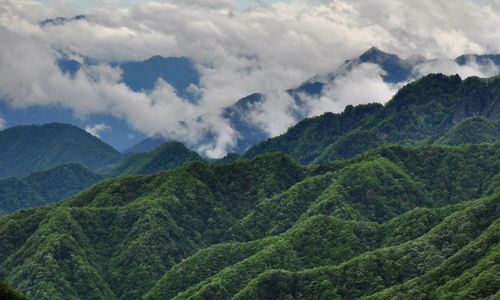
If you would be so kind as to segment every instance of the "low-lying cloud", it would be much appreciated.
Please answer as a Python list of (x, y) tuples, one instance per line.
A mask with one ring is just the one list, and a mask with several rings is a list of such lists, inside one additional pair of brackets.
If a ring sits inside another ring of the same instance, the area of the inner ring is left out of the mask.
[(3, 130), (6, 126), (6, 122), (0, 114), (0, 130)]
[(403, 84), (392, 84), (384, 82), (382, 75), (386, 74), (378, 65), (367, 63), (363, 63), (349, 72), (335, 77), (333, 81), (325, 86), (322, 94), (318, 97), (313, 98), (309, 97), (308, 102), (310, 111), (308, 115), (318, 115), (327, 112), (342, 112), (347, 105), (355, 105), (375, 102), (384, 103), (391, 99), (392, 97)]
[(86, 126), (85, 129), (85, 131), (97, 137), (100, 137), (101, 133), (105, 131), (111, 130), (111, 127), (103, 123), (98, 123), (90, 126)]
[[(221, 110), (242, 97), (257, 91), (265, 92), (265, 100), (247, 117), (272, 136), (279, 134), (295, 123), (294, 101), (285, 91), (313, 75), (331, 72), (345, 60), (357, 56), (373, 45), (404, 57), (418, 53), (438, 60), (419, 66), (419, 76), (431, 72), (457, 73), (463, 76), (491, 76), (499, 71), (493, 66), (480, 66), (473, 61), (463, 67), (448, 59), (466, 53), (497, 53), (500, 48), (500, 25), (499, 0), (487, 1), (483, 4), (467, 0), (439, 2), (433, 1), (371, 0), (294, 1), (239, 10), (231, 0), (207, 1), (176, 1), (150, 2), (127, 7), (109, 6), (104, 9), (90, 9), (85, 18), (58, 25), (38, 26), (43, 18), (77, 15), (81, 13), (62, 1), (50, 6), (34, 1), (0, 0), (0, 97), (14, 107), (20, 108), (37, 105), (70, 107), (80, 119), (95, 113), (110, 114), (124, 119), (134, 128), (148, 135), (162, 135), (168, 138), (181, 140), (206, 155), (216, 157), (223, 155), (235, 145), (237, 133), (221, 116)], [(171, 86), (160, 80), (152, 92), (133, 92), (120, 81), (121, 71), (111, 66), (110, 62), (146, 59), (153, 55), (172, 56), (188, 56), (194, 60), (201, 74), (201, 84), (195, 88), (201, 99), (196, 105), (178, 97)], [(321, 97), (310, 99), (307, 115), (316, 115), (328, 111), (341, 112), (346, 105), (389, 100), (399, 86), (383, 83), (380, 69), (375, 65), (365, 64), (327, 85)], [(96, 61), (97, 65), (83, 68), (73, 77), (61, 73), (56, 64), (62, 53), (81, 60), (85, 56)], [(207, 134), (214, 138), (206, 140)]]

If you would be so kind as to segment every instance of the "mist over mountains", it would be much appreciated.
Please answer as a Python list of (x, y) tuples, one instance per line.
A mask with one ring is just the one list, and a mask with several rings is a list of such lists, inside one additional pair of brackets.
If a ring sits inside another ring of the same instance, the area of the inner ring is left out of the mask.
[[(430, 72), (459, 73), (463, 76), (473, 75), (490, 76), (497, 74), (500, 62), (500, 55), (463, 55), (453, 60), (428, 60), (423, 57), (411, 57), (404, 60), (393, 54), (386, 53), (376, 48), (372, 47), (357, 58), (348, 60), (335, 70), (321, 75), (317, 75), (292, 88), (282, 91), (269, 91), (265, 93), (255, 93), (239, 99), (232, 105), (220, 109), (221, 121), (231, 128), (234, 139), (225, 151), (242, 153), (256, 143), (285, 132), (287, 128), (305, 117), (317, 115), (327, 111), (340, 112), (347, 103), (351, 104), (387, 101), (399, 87)], [(151, 93), (160, 81), (172, 86), (178, 98), (190, 104), (196, 105), (199, 97), (196, 92), (200, 82), (200, 76), (192, 60), (184, 57), (171, 57), (167, 58), (156, 56), (142, 62), (126, 62), (112, 65), (122, 71), (121, 80), (131, 91)], [(147, 152), (152, 150), (167, 140), (179, 139), (203, 155), (207, 155), (203, 150), (206, 146), (217, 142), (217, 132), (210, 130), (199, 136), (195, 143), (184, 140), (176, 136), (162, 136), (160, 132), (153, 132), (153, 137), (140, 140), (144, 135), (124, 124), (125, 120), (108, 115), (95, 117), (92, 121), (98, 123), (85, 126), (87, 130), (121, 149), (128, 148), (134, 149), (132, 139), (142, 144), (135, 151)], [(57, 109), (50, 109), (42, 113), (37, 109), (24, 113), (23, 122), (28, 122), (31, 115), (36, 123), (54, 120), (60, 114), (66, 116), (62, 121), (84, 124), (73, 118), (67, 118), (68, 114)], [(60, 59), (57, 63), (61, 72), (73, 78), (77, 75), (81, 68), (94, 66), (96, 62), (88, 61), (80, 62), (70, 59)], [(367, 95), (356, 95), (355, 86), (360, 84), (372, 89), (361, 92)], [(7, 119), (16, 119), (18, 112), (12, 110), (12, 114), (4, 114)], [(198, 122), (204, 122), (211, 116), (201, 115)], [(106, 136), (114, 136), (110, 141)], [(266, 119), (274, 120), (269, 124)], [(135, 137), (129, 140), (130, 135)]]
[(294, 299), (500, 299), (500, 43), (500, 2), (467, 0), (448, 1), (360, 0), (303, 1), (299, 0), (78, 1), (0, 0), (0, 272), (0, 299), (70, 300), (203, 299), (289, 300)]
[[(347, 104), (388, 101), (400, 86), (395, 86), (406, 76), (420, 76), (430, 73), (460, 74), (463, 78), (474, 74), (485, 78), (496, 74), (496, 65), (481, 59), (478, 64), (464, 55), (458, 64), (450, 58), (472, 53), (495, 54), (495, 33), (485, 36), (487, 26), (495, 23), (494, 5), (461, 3), (414, 5), (403, 2), (388, 6), (382, 11), (370, 2), (353, 2), (337, 1), (312, 5), (294, 2), (252, 7), (242, 11), (228, 1), (221, 1), (216, 4), (194, 1), (179, 3), (168, 1), (164, 3), (143, 3), (117, 10), (113, 9), (71, 13), (71, 9), (54, 8), (35, 2), (4, 6), (1, 36), (10, 45), (0, 50), (3, 59), (1, 97), (2, 127), (54, 121), (70, 123), (89, 130), (120, 150), (124, 150), (150, 136), (161, 136), (170, 140), (179, 140), (203, 155), (219, 158), (228, 152), (241, 152), (257, 140), (281, 134), (303, 117), (319, 115), (327, 111), (341, 112)], [(245, 105), (233, 106), (239, 100), (255, 93), (263, 94), (265, 100), (253, 101), (251, 112), (239, 112)], [(154, 70), (169, 60), (181, 61), (183, 57), (189, 59), (162, 74)], [(321, 93), (299, 97), (301, 83), (315, 75), (313, 85), (303, 86), (310, 92), (321, 89)], [(139, 81), (132, 83), (126, 65), (144, 69)], [(367, 53), (362, 54), (373, 45), (389, 53), (396, 53), (400, 58)], [(480, 26), (461, 26), (463, 20), (470, 20), (479, 15), (483, 21)], [(381, 22), (380, 16), (391, 16), (392, 22)], [(183, 78), (183, 83), (173, 81), (174, 73)], [(68, 61), (64, 73), (59, 69), (63, 61)], [(434, 13), (432, 17), (425, 13), (430, 7)], [(36, 7), (38, 15), (28, 14)], [(415, 15), (426, 22), (416, 22)], [(345, 60), (351, 60), (350, 67), (344, 64)], [(357, 89), (358, 84), (363, 84), (365, 89)], [(427, 28), (443, 28), (439, 32)], [(383, 75), (390, 68), (391, 74)], [(245, 141), (247, 133), (251, 140)], [(462, 36), (453, 36), (458, 31)]]

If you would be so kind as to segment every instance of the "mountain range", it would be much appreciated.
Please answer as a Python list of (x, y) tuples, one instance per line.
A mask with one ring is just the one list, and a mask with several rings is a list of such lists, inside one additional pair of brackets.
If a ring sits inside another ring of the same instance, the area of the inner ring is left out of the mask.
[(103, 177), (92, 172), (80, 164), (72, 163), (67, 164), (62, 164), (46, 170), (36, 171), (20, 178), (14, 177), (8, 177), (0, 180), (0, 214), (8, 213), (18, 209), (39, 206), (61, 200), (78, 192), (103, 179)]
[[(396, 55), (384, 52), (377, 48), (372, 47), (358, 57), (347, 61), (335, 70), (326, 74), (317, 75), (306, 81), (286, 91), (295, 100), (295, 107), (292, 108), (292, 113), (297, 120), (301, 120), (310, 114), (309, 109), (310, 99), (321, 96), (325, 86), (333, 84), (337, 78), (346, 76), (355, 69), (364, 64), (370, 64), (377, 65), (383, 72), (382, 78), (384, 82), (395, 84), (400, 84), (420, 78), (419, 68), (425, 64), (433, 62), (435, 60), (429, 60), (419, 56), (414, 56), (407, 59), (402, 59)], [(263, 93), (255, 93), (239, 100), (233, 105), (224, 110), (224, 117), (228, 120), (232, 127), (239, 132), (237, 145), (233, 148), (234, 152), (244, 152), (251, 146), (269, 137), (268, 133), (246, 117), (261, 104), (270, 99)], [(500, 68), (500, 55), (474, 55), (463, 55), (453, 60), (459, 65), (465, 65), (470, 63), (474, 63), (481, 66), (490, 66), (493, 64)]]
[(343, 113), (337, 114), (329, 113), (313, 118), (303, 120), (282, 135), (257, 144), (242, 155), (246, 159), (262, 153), (276, 151), (288, 154), (303, 163), (326, 162), (335, 159), (348, 158), (383, 144), (399, 143), (416, 145), (421, 144), (439, 143), (452, 145), (494, 141), (499, 134), (500, 102), (500, 81), (498, 77), (483, 79), (472, 77), (463, 80), (458, 76), (447, 76), (440, 74), (431, 74), (404, 86), (386, 105), (376, 104), (367, 104), (354, 107), (348, 106)]
[[(79, 180), (62, 184), (60, 189), (76, 192), (93, 183), (87, 178), (115, 177), (124, 175), (151, 174), (168, 169), (178, 167), (189, 161), (204, 160), (214, 163), (226, 163), (241, 159), (250, 159), (263, 153), (278, 152), (287, 154), (301, 163), (324, 164), (337, 159), (347, 159), (382, 145), (391, 144), (422, 145), (435, 144), (455, 146), (467, 144), (489, 143), (497, 141), (500, 134), (500, 102), (497, 91), (500, 87), (498, 78), (482, 79), (473, 77), (463, 80), (459, 77), (434, 74), (422, 78), (404, 87), (385, 105), (375, 103), (348, 107), (340, 114), (327, 113), (317, 117), (304, 119), (284, 134), (257, 144), (241, 155), (233, 154), (221, 160), (212, 160), (202, 157), (178, 142), (166, 142), (161, 138), (146, 141), (128, 153), (121, 154), (85, 131), (74, 126), (62, 124), (49, 124), (41, 126), (22, 126), (0, 131), (0, 139), (11, 145), (0, 150), (3, 176), (27, 176), (31, 172), (51, 168), (59, 164), (79, 163), (88, 170), (77, 173), (81, 178), (82, 185), (76, 184)], [(57, 193), (58, 197), (41, 197), (35, 192), (26, 192), (17, 206), (4, 205), (4, 213), (16, 208), (31, 207), (58, 200), (70, 194)], [(11, 178), (3, 181), (6, 193), (19, 190), (24, 183), (21, 179)], [(156, 145), (160, 145), (149, 151), (148, 146)], [(155, 143), (147, 145), (148, 141)]]
[[(336, 79), (347, 76), (364, 64), (372, 64), (378, 66), (382, 72), (382, 81), (391, 84), (402, 84), (419, 78), (422, 74), (422, 67), (437, 61), (419, 56), (414, 56), (404, 59), (394, 54), (387, 53), (377, 48), (372, 47), (358, 57), (348, 60), (332, 71), (325, 74), (319, 74), (285, 91), (294, 99), (294, 106), (289, 108), (294, 119), (299, 121), (311, 114), (310, 107), (311, 101), (322, 95), (325, 87), (334, 84)], [(197, 96), (190, 92), (189, 87), (197, 87), (200, 83), (200, 76), (193, 61), (185, 57), (169, 57), (155, 56), (142, 61), (129, 61), (110, 64), (123, 70), (122, 81), (134, 91), (150, 91), (160, 78), (172, 86), (178, 95), (190, 102), (197, 103)], [(270, 133), (248, 116), (258, 111), (265, 101), (275, 101), (274, 96), (264, 92), (257, 92), (243, 97), (224, 109), (221, 114), (223, 118), (236, 132), (237, 140), (230, 150), (239, 153), (246, 151), (249, 147), (270, 137)], [(102, 133), (103, 139), (120, 149), (134, 149), (133, 141), (140, 145), (135, 151), (148, 152), (159, 146), (158, 141), (164, 142), (169, 138), (156, 136), (144, 138), (143, 134), (133, 130), (121, 120), (110, 116), (93, 116), (90, 120), (94, 123), (102, 123), (111, 125), (112, 131)], [(500, 55), (493, 54), (481, 55), (469, 54), (462, 55), (451, 61), (460, 66), (475, 64), (482, 67), (500, 66)], [(88, 60), (81, 62), (68, 58), (62, 58), (58, 63), (63, 72), (73, 75), (84, 65), (91, 65), (97, 63)], [(6, 109), (8, 119), (21, 119), (19, 115)], [(78, 121), (62, 117), (61, 122), (73, 122), (77, 125), (84, 126)], [(200, 139), (201, 143), (210, 142), (212, 138), (208, 132), (207, 136)], [(42, 116), (46, 113), (37, 110), (28, 114)], [(127, 141), (127, 136), (134, 136), (133, 140)], [(200, 145), (194, 144), (189, 146), (194, 149)], [(68, 116), (67, 112), (61, 112), (61, 116)]]
[[(166, 142), (151, 152), (110, 155), (115, 162), (94, 165), (94, 169), (109, 177), (62, 201), (29, 209), (22, 209), (0, 217), (0, 278), (31, 299), (317, 299), (469, 298), (494, 299), (499, 295), (500, 237), (500, 124), (499, 78), (466, 78), (432, 73), (406, 85), (385, 105), (375, 103), (348, 107), (340, 114), (329, 113), (303, 120), (282, 135), (257, 144), (241, 155), (231, 155), (221, 161), (207, 161), (178, 142)], [(81, 152), (89, 155), (88, 146), (97, 156), (110, 147), (70, 125), (50, 124), (45, 126), (23, 127), (5, 130), (15, 143), (19, 162), (33, 156), (27, 152), (53, 148), (52, 157), (78, 157), (82, 153), (63, 156), (62, 138), (72, 140), (78, 137)], [(50, 170), (4, 181), (17, 181), (35, 191), (63, 195), (68, 189), (57, 190), (66, 178), (73, 187), (76, 182), (63, 172)], [(33, 130), (43, 138), (43, 148), (24, 145), (34, 139)], [(54, 127), (73, 134), (55, 136), (39, 130), (50, 132)], [(85, 170), (82, 165), (67, 165), (76, 173)], [(21, 187), (9, 195), (17, 195), (28, 188)], [(86, 170), (90, 181), (99, 179)], [(51, 179), (50, 171), (62, 177)]]

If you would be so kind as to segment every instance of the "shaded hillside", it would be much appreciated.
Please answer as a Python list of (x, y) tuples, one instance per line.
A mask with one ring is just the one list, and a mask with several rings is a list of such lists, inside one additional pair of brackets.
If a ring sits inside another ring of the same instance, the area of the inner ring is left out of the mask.
[[(227, 165), (208, 165), (202, 162), (190, 162), (179, 168), (147, 176), (127, 177), (105, 181), (57, 205), (19, 211), (0, 218), (0, 276), (29, 297), (40, 299), (138, 299), (145, 295), (147, 299), (191, 298), (206, 299), (224, 299), (233, 297), (245, 299), (313, 298), (317, 296), (351, 298), (373, 295), (388, 288), (396, 288), (409, 280), (423, 280), (432, 274), (445, 286), (461, 279), (461, 272), (483, 272), (485, 287), (470, 285), (470, 289), (486, 296), (496, 294), (498, 287), (489, 267), (476, 268), (473, 261), (462, 264), (453, 259), (473, 246), (479, 254), (473, 259), (480, 261), (497, 241), (500, 159), (500, 143), (453, 147), (430, 146), (415, 148), (398, 146), (384, 147), (347, 161), (337, 161), (326, 166), (305, 169), (282, 154), (267, 154), (245, 162), (240, 161)], [(444, 263), (460, 271), (448, 276), (439, 267)]]
[(0, 282), (0, 299), (7, 300), (27, 300), (27, 298), (18, 293), (18, 292), (5, 283), (1, 281)]
[(183, 164), (189, 161), (202, 160), (200, 156), (195, 152), (188, 149), (181, 142), (166, 142), (150, 152), (142, 153), (131, 153), (118, 164), (112, 168), (108, 175), (109, 176), (117, 176), (127, 174), (148, 174), (181, 166)]
[(11, 176), (21, 176), (36, 170), (46, 169), (46, 168), (65, 163), (80, 163), (93, 170), (97, 170), (117, 161), (122, 156), (119, 152), (103, 142), (96, 137), (77, 127), (68, 124), (53, 123), (44, 125), (17, 126), (0, 131), (0, 177)]
[(122, 152), (127, 154), (130, 153), (142, 153), (149, 152), (160, 146), (167, 141), (165, 139), (161, 137), (148, 137), (124, 151)]
[(76, 193), (93, 184), (102, 179), (102, 176), (96, 174), (79, 164), (64, 164), (56, 167), (41, 171), (34, 172), (19, 178), (11, 177), (0, 179), (0, 214), (8, 213), (18, 209), (24, 208), (35, 207), (60, 200)]

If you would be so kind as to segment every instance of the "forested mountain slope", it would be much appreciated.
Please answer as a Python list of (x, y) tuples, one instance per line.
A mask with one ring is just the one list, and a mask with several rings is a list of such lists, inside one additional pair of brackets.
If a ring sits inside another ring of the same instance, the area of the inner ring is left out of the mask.
[[(303, 120), (282, 135), (257, 144), (246, 152), (243, 157), (250, 158), (261, 153), (276, 151), (288, 154), (303, 163), (317, 162), (323, 163), (336, 159), (348, 158), (383, 144), (399, 143), (412, 144), (427, 144), (435, 142), (455, 145), (469, 143), (496, 141), (499, 134), (497, 121), (500, 117), (500, 77), (485, 79), (471, 77), (463, 80), (458, 76), (447, 76), (440, 74), (431, 74), (404, 87), (384, 106), (376, 104), (363, 105), (356, 107), (348, 106), (342, 114), (328, 113), (318, 117)], [(467, 122), (458, 127), (459, 123), (470, 117), (480, 117), (484, 118)], [(350, 119), (349, 126), (338, 126), (345, 123), (345, 119)]]
[[(191, 162), (179, 168), (147, 176), (118, 178), (102, 182), (58, 204), (20, 211), (0, 218), (0, 270), (0, 276), (29, 297), (36, 299), (167, 299), (175, 297), (179, 299), (257, 299), (314, 298), (319, 295), (329, 298), (379, 297), (419, 292), (434, 293), (433, 285), (438, 285), (445, 294), (491, 296), (498, 292), (497, 263), (499, 200), (500, 143), (453, 147), (427, 146), (421, 147), (385, 146), (352, 159), (317, 167), (302, 167), (282, 154), (267, 154), (246, 162), (239, 161), (228, 165), (208, 165), (202, 162)], [(472, 274), (481, 274), (484, 282), (462, 284)], [(455, 257), (471, 257), (471, 251), (478, 254), (463, 262)]]
[(72, 125), (56, 123), (41, 125), (17, 126), (0, 131), (0, 177), (25, 175), (33, 171), (45, 169), (59, 164), (68, 163), (80, 163), (93, 170), (97, 170), (120, 159), (121, 155), (119, 152), (84, 130)]

